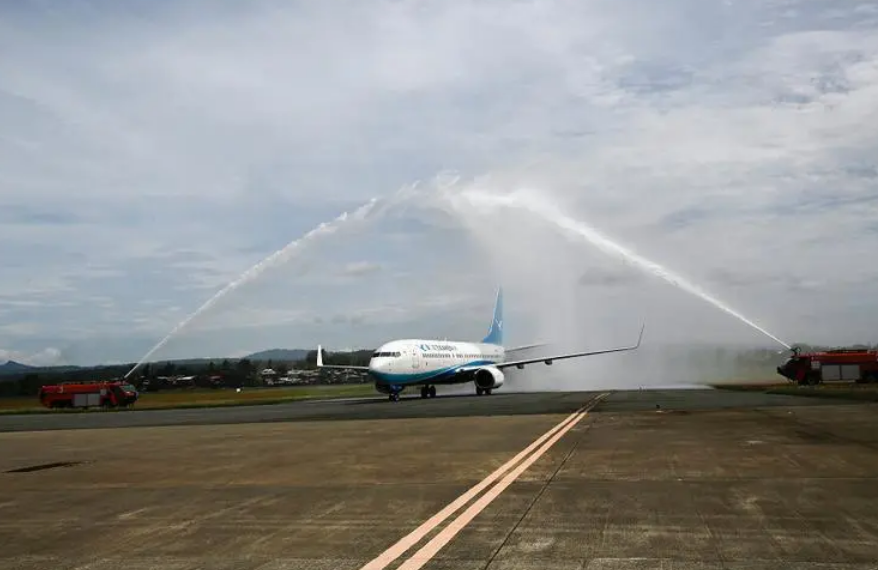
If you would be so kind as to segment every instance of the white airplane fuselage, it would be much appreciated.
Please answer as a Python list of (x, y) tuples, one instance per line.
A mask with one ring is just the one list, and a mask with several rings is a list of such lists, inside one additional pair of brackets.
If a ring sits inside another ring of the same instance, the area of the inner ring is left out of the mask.
[(526, 365), (542, 362), (549, 365), (558, 360), (633, 350), (640, 346), (640, 338), (636, 346), (517, 359), (507, 360), (507, 354), (515, 354), (519, 351), (541, 345), (533, 345), (506, 350), (503, 345), (503, 313), (502, 290), (498, 290), (492, 322), (487, 335), (479, 342), (465, 342), (442, 340), (402, 339), (385, 343), (374, 352), (367, 367), (356, 365), (324, 365), (322, 347), (318, 344), (317, 367), (352, 369), (366, 372), (374, 379), (376, 390), (389, 395), (391, 400), (399, 400), (399, 392), (410, 386), (421, 386), (421, 397), (436, 397), (436, 385), (473, 382), (478, 395), (491, 394), (493, 390), (502, 386), (505, 381), (504, 369), (514, 367), (522, 370)]
[[(415, 339), (404, 339), (386, 343), (374, 352), (368, 367), (368, 373), (375, 381), (377, 390), (387, 393), (400, 390), (406, 386), (421, 385), (454, 384), (473, 381), (475, 372), (483, 368), (502, 363), (505, 359), (505, 349), (497, 344)], [(495, 378), (499, 373), (502, 385), (502, 373), (494, 368), (492, 373)], [(495, 381), (490, 387), (500, 387)]]

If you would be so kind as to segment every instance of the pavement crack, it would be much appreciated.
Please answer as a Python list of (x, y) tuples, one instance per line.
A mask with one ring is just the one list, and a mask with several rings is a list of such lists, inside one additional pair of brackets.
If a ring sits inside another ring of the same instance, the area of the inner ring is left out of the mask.
[(578, 447), (580, 443), (591, 428), (595, 419), (585, 425), (585, 429), (582, 433), (575, 441), (564, 457), (530, 502), (525, 510), (504, 538), (502, 542), (491, 555), (482, 569), (486, 570), (491, 566), (498, 555), (507, 545), (513, 535), (540, 499)]
[(709, 537), (715, 553), (722, 569), (727, 567), (727, 561), (723, 555), (722, 542), (721, 537), (715, 534), (706, 516), (699, 507), (694, 493), (690, 492), (689, 494), (693, 507)]

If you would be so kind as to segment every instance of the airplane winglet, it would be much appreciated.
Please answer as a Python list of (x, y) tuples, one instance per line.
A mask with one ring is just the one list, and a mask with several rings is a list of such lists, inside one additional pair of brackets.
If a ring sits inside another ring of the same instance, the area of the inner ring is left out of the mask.
[(318, 345), (317, 350), (316, 366), (319, 368), (343, 370), (355, 370), (365, 372), (369, 372), (369, 366), (349, 365), (338, 365), (332, 364), (328, 365), (324, 364), (324, 357), (322, 345)]
[(645, 328), (645, 323), (643, 323), (642, 326), (637, 343), (635, 347), (635, 348), (639, 348), (640, 347), (644, 332)]

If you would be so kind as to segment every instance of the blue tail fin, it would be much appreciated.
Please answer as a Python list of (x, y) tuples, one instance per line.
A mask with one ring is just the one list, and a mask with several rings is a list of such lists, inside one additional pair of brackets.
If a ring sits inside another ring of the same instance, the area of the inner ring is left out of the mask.
[(503, 343), (503, 300), (502, 287), (498, 289), (493, 316), (493, 320), (487, 336), (483, 339), (483, 343), (502, 345)]

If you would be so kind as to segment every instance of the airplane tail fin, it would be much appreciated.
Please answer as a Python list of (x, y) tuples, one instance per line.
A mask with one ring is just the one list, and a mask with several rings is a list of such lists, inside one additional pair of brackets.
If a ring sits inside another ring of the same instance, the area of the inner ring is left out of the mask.
[(482, 343), (501, 345), (503, 344), (503, 296), (502, 287), (498, 288), (494, 310), (492, 323), (487, 336), (483, 339)]

